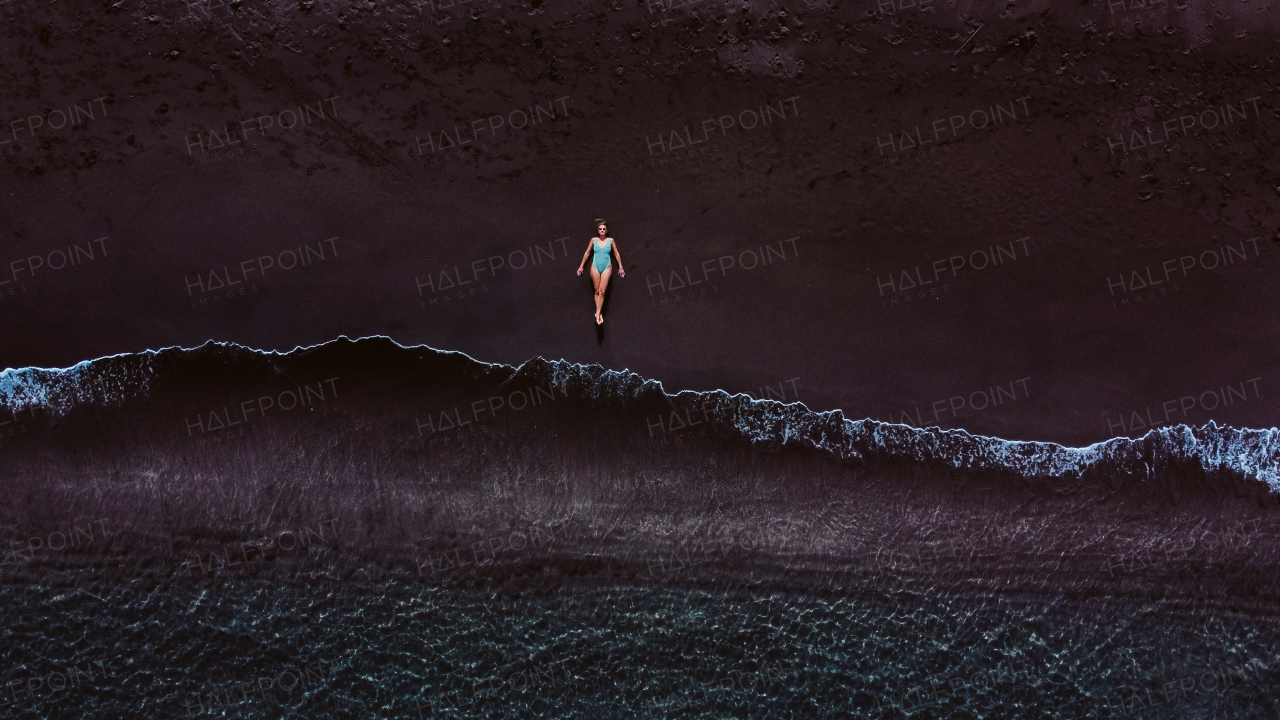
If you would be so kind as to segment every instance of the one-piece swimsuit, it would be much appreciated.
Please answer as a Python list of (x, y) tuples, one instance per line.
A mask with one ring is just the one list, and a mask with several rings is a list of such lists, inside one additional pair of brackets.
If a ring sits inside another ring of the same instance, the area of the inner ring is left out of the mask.
[(602, 273), (610, 267), (610, 261), (611, 241), (602, 247), (599, 244), (599, 238), (593, 238), (592, 244), (594, 252), (593, 263), (598, 272)]

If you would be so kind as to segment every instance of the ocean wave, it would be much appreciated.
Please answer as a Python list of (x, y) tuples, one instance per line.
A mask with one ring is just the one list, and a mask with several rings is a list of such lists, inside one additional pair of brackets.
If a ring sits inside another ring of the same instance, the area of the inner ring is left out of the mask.
[(516, 367), (479, 361), (465, 354), (420, 346), (406, 347), (384, 337), (341, 339), (285, 352), (260, 351), (229, 343), (208, 342), (198, 348), (171, 348), (103, 357), (63, 369), (27, 368), (0, 371), (0, 404), (16, 414), (35, 409), (54, 417), (68, 416), (78, 407), (125, 408), (160, 391), (190, 386), (211, 373), (232, 379), (279, 375), (297, 366), (356, 365), (371, 370), (429, 375), (435, 387), (454, 388), (496, 383), (498, 387), (519, 384), (551, 385), (559, 396), (611, 414), (643, 412), (662, 419), (665, 415), (702, 418), (715, 436), (761, 450), (801, 449), (821, 453), (836, 461), (872, 466), (903, 465), (1006, 476), (1024, 482), (1100, 480), (1116, 487), (1126, 480), (1148, 481), (1161, 476), (1185, 477), (1190, 469), (1202, 476), (1260, 481), (1280, 493), (1280, 435), (1276, 429), (1235, 428), (1210, 422), (1198, 428), (1180, 425), (1157, 428), (1137, 439), (1115, 438), (1083, 447), (1067, 447), (1052, 442), (1016, 441), (933, 427), (923, 428), (846, 417), (841, 410), (814, 412), (801, 403), (785, 403), (717, 390), (667, 392), (662, 383), (631, 372), (538, 357)]

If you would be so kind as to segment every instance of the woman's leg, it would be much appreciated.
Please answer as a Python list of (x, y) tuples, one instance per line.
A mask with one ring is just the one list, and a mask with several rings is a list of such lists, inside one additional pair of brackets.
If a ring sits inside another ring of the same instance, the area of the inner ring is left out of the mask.
[(594, 297), (595, 305), (595, 316), (599, 325), (601, 318), (600, 311), (602, 306), (603, 296), (601, 288), (602, 280), (601, 274), (592, 263), (590, 270), (592, 280), (595, 293)]
[(602, 311), (602, 307), (609, 280), (611, 276), (612, 265), (600, 273), (600, 281), (598, 285), (598, 292), (596, 296), (597, 316), (598, 323), (603, 323)]

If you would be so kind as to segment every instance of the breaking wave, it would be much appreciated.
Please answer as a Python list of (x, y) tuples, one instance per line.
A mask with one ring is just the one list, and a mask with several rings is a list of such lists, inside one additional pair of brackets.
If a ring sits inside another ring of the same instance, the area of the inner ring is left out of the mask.
[(846, 417), (841, 410), (814, 412), (801, 403), (786, 403), (719, 391), (666, 391), (661, 383), (630, 372), (537, 357), (517, 367), (481, 362), (462, 353), (400, 345), (385, 337), (340, 339), (283, 353), (259, 351), (233, 344), (209, 342), (195, 349), (172, 348), (98, 358), (64, 369), (26, 368), (0, 372), (0, 404), (15, 415), (39, 413), (53, 421), (74, 416), (85, 407), (126, 411), (133, 405), (164, 396), (173, 397), (216, 382), (246, 385), (318, 368), (352, 368), (385, 378), (411, 377), (428, 392), (457, 397), (524, 385), (550, 385), (560, 397), (629, 423), (639, 414), (668, 429), (693, 416), (716, 437), (760, 450), (779, 451), (789, 449), (819, 453), (836, 461), (872, 467), (907, 466), (995, 476), (1025, 483), (1105, 482), (1116, 488), (1127, 481), (1145, 483), (1175, 475), (1186, 484), (1189, 471), (1194, 481), (1247, 480), (1265, 483), (1273, 492), (1280, 491), (1280, 435), (1276, 429), (1235, 428), (1211, 422), (1198, 428), (1181, 425), (1153, 429), (1138, 439), (1116, 438), (1076, 449), (1049, 442), (1014, 441), (937, 428), (922, 428)]

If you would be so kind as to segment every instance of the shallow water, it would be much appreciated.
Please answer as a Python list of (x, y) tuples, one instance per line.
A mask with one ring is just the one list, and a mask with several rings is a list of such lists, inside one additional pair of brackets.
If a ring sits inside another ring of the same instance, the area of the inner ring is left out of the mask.
[(2, 586), (3, 624), (4, 712), (13, 718), (117, 718), (136, 717), (323, 718), (498, 717), (529, 718), (844, 718), (1273, 718), (1277, 716), (1277, 636), (1259, 621), (1252, 623), (1206, 615), (1192, 622), (1161, 611), (1092, 604), (1075, 607), (881, 594), (805, 596), (742, 590), (612, 587), (514, 595), (393, 583), (376, 585), (328, 580), (284, 584), (255, 579), (161, 585), (151, 580), (91, 581), (87, 573), (40, 586)]

